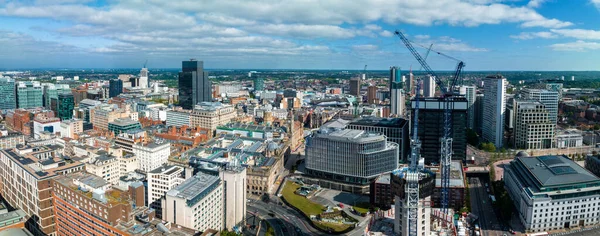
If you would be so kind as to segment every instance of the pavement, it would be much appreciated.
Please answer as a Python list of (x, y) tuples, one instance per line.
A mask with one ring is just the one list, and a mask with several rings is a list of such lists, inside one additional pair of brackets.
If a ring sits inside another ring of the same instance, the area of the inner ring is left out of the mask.
[(510, 233), (502, 230), (502, 224), (498, 220), (496, 216), (490, 200), (489, 195), (486, 190), (485, 183), (490, 184), (485, 181), (479, 178), (469, 178), (469, 191), (471, 198), (471, 211), (479, 217), (478, 224), (481, 229), (481, 234), (484, 236), (497, 236), (510, 235)]
[(504, 160), (498, 161), (493, 163), (495, 172), (494, 179), (494, 181), (499, 181), (503, 179), (504, 167), (514, 159), (506, 159), (508, 160)]

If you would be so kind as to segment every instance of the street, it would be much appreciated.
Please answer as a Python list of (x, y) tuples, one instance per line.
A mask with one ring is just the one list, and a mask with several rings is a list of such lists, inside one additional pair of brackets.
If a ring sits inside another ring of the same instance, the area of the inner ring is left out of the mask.
[(489, 197), (489, 194), (487, 193), (485, 184), (489, 185), (488, 181), (485, 181), (479, 178), (469, 178), (469, 190), (471, 202), (471, 211), (479, 217), (478, 223), (481, 229), (482, 236), (496, 236), (509, 235), (510, 233), (502, 230), (502, 224), (498, 220), (496, 216)]

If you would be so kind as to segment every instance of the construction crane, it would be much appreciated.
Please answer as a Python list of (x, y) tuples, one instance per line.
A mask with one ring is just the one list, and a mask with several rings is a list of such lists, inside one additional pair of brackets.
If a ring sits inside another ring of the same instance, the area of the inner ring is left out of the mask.
[(148, 61), (147, 58), (142, 68), (146, 68), (146, 66)]
[[(443, 134), (441, 142), (441, 156), (440, 160), (441, 170), (441, 185), (442, 189), (441, 194), (441, 204), (442, 212), (447, 215), (448, 213), (449, 192), (450, 168), (452, 157), (452, 97), (458, 94), (456, 93), (455, 87), (462, 71), (465, 65), (464, 62), (453, 57), (447, 55), (440, 52), (435, 52), (439, 55), (458, 61), (456, 69), (453, 76), (450, 80), (449, 86), (445, 86), (441, 79), (431, 68), (416, 50), (402, 32), (396, 29), (395, 33), (401, 40), (425, 70), (429, 76), (433, 76), (436, 83), (440, 88), (442, 94), (444, 114), (443, 119), (444, 119)], [(415, 116), (415, 122), (419, 119)], [(414, 132), (416, 135), (416, 129)]]
[[(411, 148), (409, 169), (406, 175), (406, 179), (407, 183), (405, 188), (406, 196), (406, 208), (408, 208), (407, 214), (408, 222), (408, 231), (410, 236), (418, 236), (418, 230), (419, 200), (419, 175), (418, 162), (420, 158), (420, 154), (421, 144), (417, 134), (418, 126), (418, 119), (414, 119), (413, 126), (413, 136), (411, 140)], [(414, 111), (415, 111), (415, 117), (418, 117), (419, 109), (419, 93), (415, 94), (416, 99)], [(415, 87), (416, 91), (420, 91), (420, 84), (421, 80), (417, 78)]]

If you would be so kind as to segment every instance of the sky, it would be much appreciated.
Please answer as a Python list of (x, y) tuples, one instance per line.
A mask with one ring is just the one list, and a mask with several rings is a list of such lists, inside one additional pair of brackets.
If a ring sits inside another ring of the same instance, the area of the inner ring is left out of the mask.
[(400, 29), (412, 42), (424, 57), (429, 46), (433, 45), (427, 61), (434, 70), (451, 70), (456, 66), (457, 60), (441, 56), (437, 52), (462, 60), (466, 63), (465, 71), (499, 71), (522, 70), (530, 71), (585, 70), (600, 70), (600, 0), (261, 0), (26, 0), (20, 1), (0, 0), (0, 68), (8, 69), (29, 68), (140, 68), (147, 61), (147, 68), (179, 68), (182, 60), (201, 59), (207, 69), (333, 69), (362, 70), (365, 65), (372, 70), (399, 66), (404, 70), (419, 70), (419, 64), (393, 32)]

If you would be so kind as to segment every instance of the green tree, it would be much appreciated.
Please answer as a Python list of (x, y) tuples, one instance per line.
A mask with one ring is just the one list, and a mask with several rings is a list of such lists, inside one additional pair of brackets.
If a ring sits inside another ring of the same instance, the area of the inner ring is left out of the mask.
[(238, 233), (226, 230), (224, 230), (220, 232), (220, 235), (223, 236), (237, 236), (241, 234), (238, 234)]
[(599, 124), (595, 124), (593, 127), (594, 130), (600, 130), (600, 125)]
[(473, 130), (471, 129), (467, 129), (467, 142), (471, 145), (476, 147), (478, 146), (480, 141), (479, 142), (479, 137), (477, 133)]
[(492, 152), (496, 151), (496, 148), (494, 144), (490, 142), (487, 142), (482, 144), (482, 148), (483, 150), (488, 152)]

